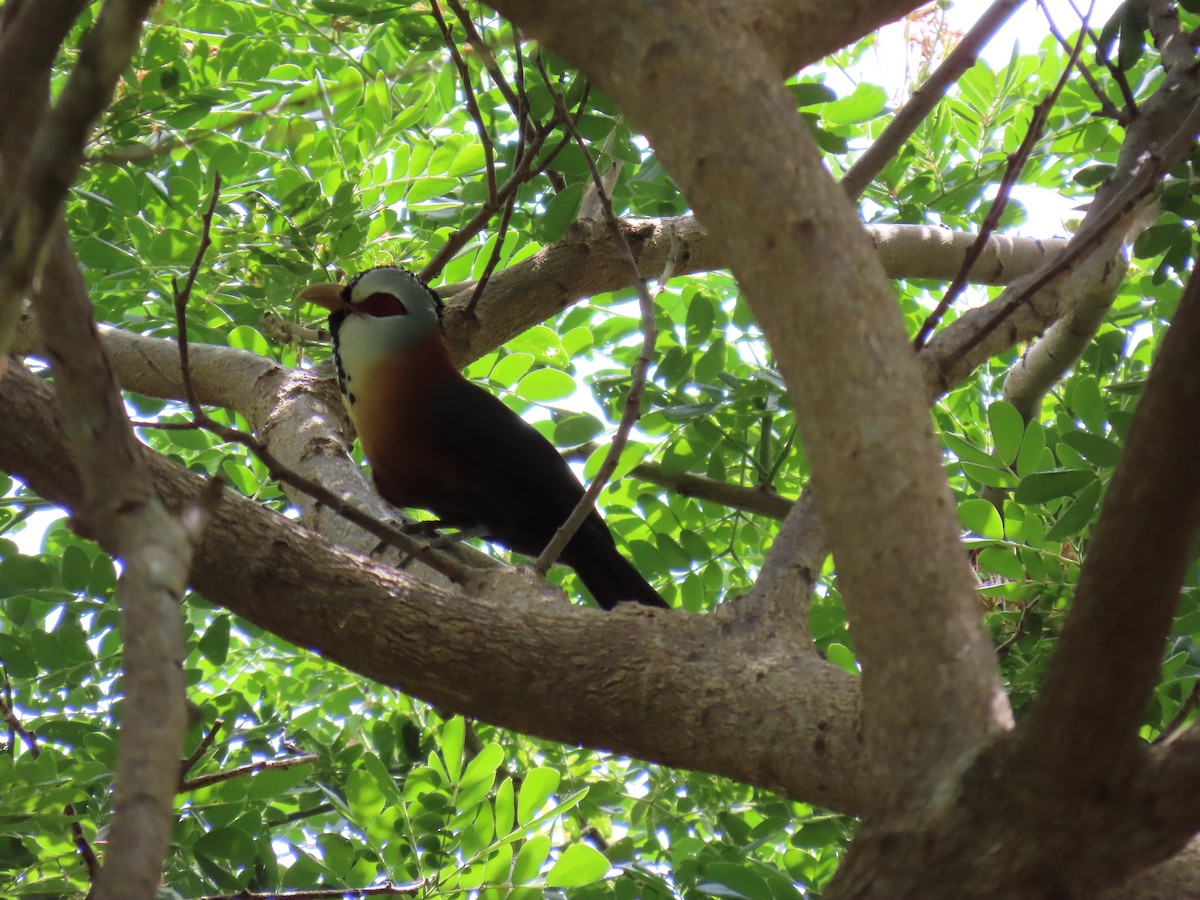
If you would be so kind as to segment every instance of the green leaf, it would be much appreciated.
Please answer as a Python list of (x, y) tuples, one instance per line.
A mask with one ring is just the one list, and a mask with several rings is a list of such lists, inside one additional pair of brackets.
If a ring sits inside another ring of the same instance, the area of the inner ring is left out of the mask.
[(447, 773), (452, 783), (458, 783), (462, 770), (462, 760), (465, 737), (465, 720), (460, 716), (455, 716), (446, 722), (443, 728), (441, 745), (442, 757)]
[(469, 762), (461, 779), (461, 785), (465, 787), (484, 780), (489, 780), (504, 761), (504, 751), (500, 745), (493, 743), (488, 743)]
[(580, 843), (568, 846), (546, 876), (546, 886), (565, 888), (578, 887), (598, 881), (606, 875), (610, 867), (608, 860), (603, 854), (589, 845)]
[(520, 397), (530, 402), (541, 403), (556, 401), (571, 396), (576, 390), (576, 380), (562, 370), (543, 368), (532, 371), (524, 376), (518, 384), (515, 393)]
[(547, 767), (538, 767), (529, 772), (522, 783), (518, 796), (517, 811), (517, 820), (525, 826), (546, 803), (552, 793), (558, 788), (561, 776), (557, 770)]
[(228, 656), (231, 626), (230, 617), (225, 614), (214, 619), (197, 643), (197, 649), (212, 665), (223, 666)]
[(711, 896), (739, 900), (773, 900), (774, 896), (765, 880), (748, 866), (744, 864), (721, 862), (714, 862), (704, 867), (702, 880), (697, 884), (697, 890)]
[(586, 443), (596, 438), (604, 429), (604, 424), (596, 417), (588, 413), (575, 413), (567, 416), (555, 424), (554, 443), (561, 447), (571, 447)]
[(44, 563), (34, 557), (26, 556), (13, 556), (0, 561), (0, 597), (20, 594), (51, 587), (54, 582), (52, 570)]
[(1047, 531), (1046, 538), (1052, 541), (1060, 541), (1078, 534), (1091, 522), (1099, 502), (1103, 486), (1098, 482), (1093, 481), (1081, 491), (1059, 518)]
[(993, 540), (1001, 540), (1003, 536), (1003, 524), (1002, 519), (994, 504), (987, 500), (976, 498), (970, 498), (959, 503), (958, 512), (960, 521), (966, 529), (979, 536)]
[(357, 822), (364, 823), (376, 818), (384, 809), (385, 799), (375, 777), (363, 770), (353, 770), (347, 778), (345, 792), (346, 801)]
[(992, 403), (988, 409), (988, 417), (997, 457), (1007, 466), (1013, 463), (1021, 446), (1025, 430), (1025, 423), (1021, 415), (1013, 405), (1001, 399)]
[(1017, 474), (1022, 477), (1038, 471), (1043, 467), (1043, 461), (1046, 444), (1045, 433), (1041, 424), (1035, 421), (1031, 421), (1025, 430), (1016, 462)]
[(836, 95), (833, 90), (823, 83), (814, 81), (801, 81), (786, 86), (798, 108), (818, 105), (836, 100)]
[(1032, 474), (1022, 479), (1014, 495), (1016, 501), (1023, 504), (1035, 504), (1074, 494), (1086, 486), (1095, 483), (1095, 475), (1089, 470), (1058, 470)]
[(982, 485), (1000, 488), (1008, 488), (1015, 487), (1018, 482), (1017, 477), (1007, 469), (995, 468), (965, 462), (961, 463), (964, 474), (973, 480)]
[(1108, 469), (1114, 468), (1119, 460), (1121, 452), (1120, 446), (1107, 438), (1086, 432), (1078, 431), (1073, 431), (1062, 434), (1060, 441), (1073, 449), (1090, 462), (1101, 468)]
[(1097, 380), (1091, 376), (1086, 376), (1073, 381), (1068, 392), (1068, 403), (1077, 415), (1093, 434), (1103, 434), (1107, 413)]
[(91, 573), (92, 563), (91, 557), (81, 548), (73, 544), (69, 544), (63, 549), (62, 565), (60, 571), (60, 577), (62, 585), (65, 589), (74, 593), (83, 593), (87, 588)]
[(942, 434), (942, 439), (947, 448), (952, 451), (960, 461), (969, 462), (991, 468), (997, 468), (1001, 461), (992, 454), (955, 434), (947, 432)]
[(536, 835), (525, 842), (518, 853), (512, 872), (512, 880), (514, 884), (529, 884), (538, 880), (541, 868), (549, 855), (550, 845), (550, 838), (545, 835)]
[(1024, 569), (1014, 549), (1010, 547), (988, 547), (981, 551), (978, 558), (978, 564), (981, 570), (1001, 576), (1011, 581), (1023, 581), (1025, 576)]
[(871, 120), (884, 113), (887, 103), (887, 95), (882, 87), (860, 82), (849, 96), (826, 104), (821, 109), (821, 116), (828, 122), (841, 125), (857, 124)]
[(569, 186), (554, 196), (547, 205), (545, 213), (541, 216), (537, 228), (538, 239), (545, 244), (553, 243), (562, 237), (568, 228), (577, 218), (583, 198), (584, 187), (581, 182)]
[(829, 644), (826, 648), (826, 656), (829, 662), (837, 666), (848, 673), (854, 675), (860, 674), (857, 661), (852, 651), (844, 645), (836, 642)]
[(498, 360), (489, 373), (490, 379), (500, 386), (508, 388), (515, 384), (528, 372), (535, 362), (533, 353), (519, 352), (509, 354)]
[(516, 816), (515, 793), (512, 778), (505, 777), (497, 791), (494, 801), (496, 835), (499, 839), (505, 837), (513, 832)]

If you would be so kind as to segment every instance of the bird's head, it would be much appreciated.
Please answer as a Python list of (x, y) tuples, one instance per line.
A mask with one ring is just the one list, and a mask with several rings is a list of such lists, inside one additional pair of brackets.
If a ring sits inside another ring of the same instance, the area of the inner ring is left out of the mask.
[(419, 341), (432, 333), (441, 333), (442, 301), (428, 285), (407, 269), (391, 266), (381, 266), (364, 271), (344, 285), (335, 283), (314, 284), (302, 290), (298, 295), (300, 299), (322, 306), (330, 311), (330, 327), (336, 336), (347, 320), (360, 321), (362, 329), (388, 333), (396, 340), (402, 343)]

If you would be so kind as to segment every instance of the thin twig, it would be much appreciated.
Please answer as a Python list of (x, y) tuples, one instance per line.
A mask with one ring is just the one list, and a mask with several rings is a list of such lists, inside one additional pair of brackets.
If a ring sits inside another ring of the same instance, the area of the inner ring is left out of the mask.
[[(566, 109), (565, 101), (560, 92), (552, 90), (556, 106), (586, 161), (609, 230), (620, 256), (629, 269), (638, 293), (643, 333), (642, 347), (632, 368), (630, 386), (619, 423), (606, 456), (580, 501), (537, 559), (536, 568), (544, 573), (557, 560), (580, 526), (593, 511), (596, 499), (615, 469), (633, 427), (640, 415), (640, 407), (649, 366), (656, 344), (655, 302), (641, 273), (615, 213), (600, 174), (581, 134)], [(659, 279), (660, 293), (671, 276), (676, 254), (674, 244), (664, 270)], [(545, 82), (549, 85), (549, 78), (541, 60), (538, 56), (535, 60)]]
[[(1128, 113), (1127, 120), (1137, 115), (1138, 107), (1134, 93), (1123, 71), (1106, 56), (1102, 56), (1098, 53), (1098, 57), (1111, 76), (1121, 92)], [(1074, 0), (1066, 0), (1081, 22), (1081, 30), (1088, 35), (1098, 52), (1100, 49), (1100, 42), (1098, 37), (1088, 24), (1092, 6), (1086, 14), (1081, 10)]]
[[(519, 93), (515, 94), (505, 78), (489, 45), (483, 39), (469, 14), (458, 0), (447, 0), (447, 4), (463, 26), (468, 42), (491, 76), (497, 87), (515, 114), (520, 104), (518, 100)], [(521, 57), (518, 52), (518, 62)]]
[(1012, 634), (996, 647), (996, 655), (1000, 657), (1006, 656), (1017, 642), (1027, 634), (1025, 627), (1029, 614), (1038, 605), (1041, 596), (1035, 596), (1032, 600), (1025, 604), (1021, 611), (1016, 625)]
[(489, 200), (494, 200), (497, 189), (494, 150), (491, 138), (483, 121), (482, 115), (475, 96), (469, 69), (459, 50), (452, 33), (442, 13), (439, 0), (432, 0), (430, 10), (442, 34), (444, 43), (458, 72), (467, 109), (476, 126), (484, 152), (488, 195)]
[[(1119, 123), (1124, 125), (1128, 120), (1129, 113), (1123, 113), (1109, 100), (1104, 91), (1091, 73), (1090, 69), (1084, 64), (1081, 58), (1074, 64), (1084, 79), (1100, 104), (1100, 115), (1113, 119)], [(1074, 51), (1071, 44), (1058, 27), (1044, 0), (1037, 0), (1037, 4), (1047, 22), (1048, 28), (1053, 37), (1057, 40), (1061, 47), (1071, 53), (1074, 60)], [(1080, 32), (1081, 39), (1087, 28)]]
[(260, 772), (284, 770), (320, 761), (320, 755), (314, 753), (282, 759), (259, 761), (223, 771), (190, 779), (181, 779), (178, 789), (181, 793), (195, 790)]
[(1195, 136), (1200, 127), (1200, 102), (1196, 102), (1170, 137), (1161, 145), (1156, 153), (1143, 155), (1128, 181), (1093, 219), (1089, 211), (1088, 219), (1063, 250), (1048, 263), (1039, 274), (996, 309), (995, 313), (944, 362), (943, 369), (949, 369), (1000, 327), (1015, 311), (1061, 274), (1071, 269), (1083, 255), (1106, 238), (1112, 228), (1129, 215), (1165, 172), (1195, 141)]
[(219, 731), (223, 728), (225, 723), (223, 719), (217, 718), (202, 738), (194, 751), (181, 763), (180, 776), (181, 782), (187, 773), (199, 760), (213, 743)]
[(856, 161), (841, 179), (841, 186), (851, 199), (858, 199), (883, 168), (895, 155), (950, 87), (974, 64), (981, 49), (1025, 0), (996, 0), (981, 16), (953, 50), (923, 84), (919, 86), (878, 137)]
[(176, 281), (172, 278), (172, 288), (174, 296), (177, 328), (179, 333), (179, 353), (183, 386), (186, 400), (190, 408), (194, 411), (200, 408), (192, 377), (189, 356), (189, 344), (186, 334), (186, 315), (187, 305), (203, 258), (211, 244), (211, 226), (219, 196), (222, 182), (220, 171), (215, 171), (213, 181), (213, 185), (208, 206), (203, 216), (200, 242), (184, 282), (184, 288), (180, 290)]
[(920, 350), (952, 304), (966, 287), (970, 272), (996, 228), (1007, 205), (1008, 199), (1044, 129), (1049, 115), (1067, 82), (1083, 48), (1084, 35), (1081, 31), (1068, 64), (1050, 94), (1035, 107), (1031, 121), (1019, 147), (1009, 159), (996, 196), (978, 234), (966, 253), (958, 272), (935, 309), (927, 316), (913, 342), (914, 348)]
[(511, 175), (497, 190), (494, 198), (490, 197), (481, 205), (474, 216), (463, 226), (451, 235), (430, 261), (417, 274), (424, 281), (433, 281), (448, 261), (485, 227), (490, 220), (521, 186), (542, 172), (566, 144), (567, 138), (540, 160), (536, 156), (561, 120), (558, 110), (544, 126), (537, 128), (524, 155), (516, 160)]
[(233, 894), (213, 895), (205, 895), (197, 900), (336, 900), (384, 896), (408, 896), (420, 893), (426, 886), (425, 880), (406, 884), (398, 884), (388, 881), (383, 884), (365, 888), (349, 889), (344, 887), (337, 888), (284, 892), (274, 891), (263, 893), (244, 890)]

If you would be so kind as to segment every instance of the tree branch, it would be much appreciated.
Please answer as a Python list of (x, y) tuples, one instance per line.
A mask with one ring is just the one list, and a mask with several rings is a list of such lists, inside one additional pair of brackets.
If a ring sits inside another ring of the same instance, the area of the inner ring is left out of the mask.
[(122, 610), (124, 716), (119, 739), (115, 781), (115, 813), (109, 825), (109, 848), (95, 888), (97, 898), (152, 897), (159, 881), (170, 838), (175, 784), (186, 725), (183, 633), (178, 605), (192, 559), (192, 541), (202, 529), (207, 515), (193, 516), (194, 503), (180, 510), (183, 523), (166, 513), (158, 499), (138, 445), (130, 429), (121, 398), (101, 348), (83, 278), (63, 231), (59, 230), (34, 298), (61, 405), (85, 491), (74, 512), (82, 530), (99, 541), (124, 562), (116, 594)]
[(19, 312), (19, 301), (29, 287), (40, 264), (47, 235), (82, 159), (85, 140), (95, 120), (110, 101), (118, 79), (136, 49), (143, 19), (155, 0), (106, 0), (94, 23), (81, 42), (79, 58), (55, 106), (41, 122), (27, 158), (23, 174), (0, 222), (0, 353), (8, 353)]
[(994, 0), (954, 49), (924, 83), (920, 85), (875, 141), (859, 157), (841, 179), (841, 185), (850, 199), (857, 200), (904, 144), (952, 85), (976, 62), (979, 52), (1025, 0)]
[[(531, 734), (724, 775), (838, 810), (863, 810), (876, 802), (863, 778), (857, 680), (824, 662), (812, 649), (773, 637), (769, 624), (731, 626), (732, 611), (706, 616), (652, 616), (637, 608), (606, 613), (558, 602), (515, 601), (503, 591), (468, 599), (341, 550), (285, 518), (227, 492), (194, 558), (192, 585), (202, 595), (274, 633), (365, 676), (441, 706)], [(81, 482), (66, 453), (48, 388), (17, 364), (0, 383), (0, 470), (12, 472), (41, 496), (70, 509), (81, 501)], [(174, 510), (185, 506), (202, 490), (203, 481), (165, 458), (143, 450), (164, 502)], [(478, 654), (483, 644), (505, 648), (504, 654)]]
[[(1149, 694), (1157, 680), (1163, 647), (1200, 528), (1200, 468), (1196, 464), (1196, 447), (1200, 446), (1200, 370), (1194, 349), (1200, 345), (1200, 279), (1194, 269), (1179, 307), (1163, 342), (1131, 425), (1129, 438), (1106, 498), (1081, 573), (1075, 600), (1047, 673), (1044, 688), (1021, 732), (1027, 746), (1034, 747), (1043, 765), (1059, 771), (1060, 777), (1104, 784), (1122, 776), (1121, 762), (1129, 763), (1140, 743), (1137, 732)], [(1137, 565), (1137, 561), (1152, 559), (1154, 566)]]
[[(577, 66), (642, 130), (696, 211), (745, 292), (784, 375), (819, 488), (817, 500), (835, 558), (857, 648), (864, 663), (865, 730), (882, 806), (903, 806), (957, 772), (984, 739), (1003, 727), (1008, 719), (994, 654), (976, 609), (973, 580), (958, 538), (959, 527), (929, 423), (925, 389), (890, 287), (853, 209), (826, 171), (775, 65), (763, 59), (764, 21), (759, 7), (666, 0), (649, 10), (641, 3), (593, 4), (577, 0), (547, 6), (530, 0), (494, 0), (500, 12)], [(854, 4), (864, 26), (888, 4)], [(954, 660), (956, 678), (946, 678), (941, 664), (923, 665), (924, 660)]]
[(63, 42), (88, 0), (29, 0), (20, 5), (14, 18), (0, 33), (0, 83), (5, 86), (0, 95), (0, 122), (8, 123), (26, 121), (23, 107), (28, 98), (37, 95), (48, 80), (50, 67)]

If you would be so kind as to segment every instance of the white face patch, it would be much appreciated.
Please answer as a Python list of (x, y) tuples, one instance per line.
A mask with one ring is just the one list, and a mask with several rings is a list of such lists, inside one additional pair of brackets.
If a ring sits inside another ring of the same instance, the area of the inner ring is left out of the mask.
[(387, 294), (399, 299), (407, 314), (376, 316), (351, 311), (345, 316), (337, 332), (336, 343), (340, 362), (339, 375), (342, 391), (351, 406), (357, 400), (356, 388), (364, 388), (367, 375), (373, 367), (381, 361), (403, 353), (408, 348), (442, 329), (436, 303), (427, 288), (408, 272), (394, 268), (379, 268), (364, 273), (352, 286), (351, 304), (360, 303), (375, 294)]

